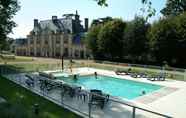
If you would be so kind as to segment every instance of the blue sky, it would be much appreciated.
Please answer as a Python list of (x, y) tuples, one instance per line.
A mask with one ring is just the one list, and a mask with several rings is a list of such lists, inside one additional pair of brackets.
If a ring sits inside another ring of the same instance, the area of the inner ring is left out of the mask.
[[(140, 8), (142, 7), (141, 0), (108, 0), (109, 7), (101, 7), (96, 4), (97, 3), (92, 0), (18, 0), (20, 1), (21, 9), (14, 18), (15, 22), (19, 25), (13, 30), (13, 34), (10, 34), (10, 37), (16, 38), (25, 37), (29, 34), (33, 27), (33, 19), (37, 19), (41, 20), (50, 19), (52, 15), (56, 15), (61, 18), (62, 14), (70, 13), (74, 13), (77, 9), (80, 15), (82, 20), (85, 18), (89, 18), (90, 22), (94, 19), (101, 17), (109, 16), (114, 17), (121, 18), (126, 21), (133, 19), (135, 15), (140, 13)], [(165, 5), (166, 0), (152, 0), (153, 6), (157, 11), (156, 16), (151, 19), (151, 21), (158, 19), (161, 15), (159, 12)]]

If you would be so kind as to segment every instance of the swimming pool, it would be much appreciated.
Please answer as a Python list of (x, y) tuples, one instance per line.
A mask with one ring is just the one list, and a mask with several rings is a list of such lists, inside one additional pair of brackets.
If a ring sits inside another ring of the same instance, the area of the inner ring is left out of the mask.
[(110, 95), (131, 100), (143, 95), (142, 92), (143, 91), (145, 91), (146, 94), (150, 93), (159, 89), (163, 87), (162, 86), (151, 84), (139, 82), (134, 81), (130, 80), (114, 78), (115, 77), (103, 76), (98, 76), (96, 80), (95, 76), (81, 76), (76, 80), (75, 80), (71, 78), (59, 78), (66, 82), (70, 84), (79, 85), (77, 86), (82, 86), (86, 89), (96, 89), (101, 90), (105, 93), (110, 94)]

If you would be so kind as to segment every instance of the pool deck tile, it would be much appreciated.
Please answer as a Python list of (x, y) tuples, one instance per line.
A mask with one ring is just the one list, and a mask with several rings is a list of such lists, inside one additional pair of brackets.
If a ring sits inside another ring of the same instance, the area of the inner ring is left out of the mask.
[(145, 104), (148, 104), (153, 102), (161, 98), (174, 92), (178, 90), (177, 88), (165, 87), (164, 87), (161, 89), (146, 95), (136, 98), (135, 101), (138, 102)]

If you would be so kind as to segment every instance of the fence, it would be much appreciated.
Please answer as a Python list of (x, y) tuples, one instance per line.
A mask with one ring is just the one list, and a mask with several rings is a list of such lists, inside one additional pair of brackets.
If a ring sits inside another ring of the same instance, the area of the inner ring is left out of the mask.
[[(96, 61), (94, 62), (105, 64), (111, 64), (123, 66), (134, 67), (139, 67), (153, 69), (160, 69), (161, 71), (162, 67), (162, 66), (147, 65), (136, 64), (124, 63), (115, 62), (105, 61)], [(166, 67), (165, 70), (170, 71), (185, 72), (185, 69), (179, 68), (170, 67)]]
[(186, 81), (186, 76), (185, 69), (169, 67), (164, 68), (159, 66), (145, 65), (135, 64), (121, 63), (105, 61), (99, 61), (97, 62), (96, 60), (96, 63), (89, 63), (90, 67), (101, 68), (99, 69), (114, 70), (127, 70), (129, 68), (133, 68), (131, 69), (137, 72), (145, 72), (151, 75), (152, 74), (162, 73), (161, 72), (163, 68), (164, 70), (167, 74), (168, 75), (167, 78), (170, 79), (178, 80), (182, 81)]
[[(21, 86), (49, 100), (53, 102), (78, 114), (84, 117), (87, 117), (92, 118), (98, 115), (99, 114), (104, 114), (104, 117), (108, 117), (106, 116), (108, 115), (104, 112), (107, 111), (107, 110), (113, 114), (117, 114), (118, 117), (116, 118), (122, 118), (126, 116), (128, 118), (128, 117), (135, 118), (142, 114), (141, 116), (145, 116), (146, 112), (149, 116), (149, 114), (156, 115), (163, 118), (173, 118), (170, 116), (166, 115), (156, 112), (137, 106), (117, 99), (112, 98), (109, 98), (109, 103), (112, 105), (108, 106), (105, 106), (105, 110), (97, 109), (93, 109), (90, 100), (90, 96), (95, 95), (103, 98), (106, 99), (104, 96), (99, 96), (101, 95), (91, 93), (83, 90), (86, 94), (87, 100), (86, 102), (82, 102), (82, 100), (78, 100), (74, 98), (67, 98), (62, 97), (61, 90), (55, 90), (50, 93), (44, 90), (41, 90), (38, 85), (37, 87), (37, 81), (35, 87), (28, 87), (25, 83), (25, 79), (26, 81), (24, 74), (21, 73), (8, 68), (0, 67), (0, 70), (1, 74), (5, 75), (8, 79)], [(121, 110), (125, 113), (121, 113), (113, 110), (112, 109), (113, 105), (115, 109)], [(138, 112), (137, 114), (137, 110), (141, 112), (140, 113)], [(54, 94), (54, 93), (58, 93), (59, 94)], [(115, 116), (113, 115), (113, 117), (117, 117)], [(107, 114), (109, 115), (111, 115), (112, 114)], [(24, 76), (19, 76), (22, 75)]]
[(58, 99), (54, 97), (53, 97), (44, 90), (36, 89), (38, 88), (28, 87), (29, 86), (25, 85), (24, 80), (21, 80), (20, 76), (19, 79), (15, 79), (8, 77), (5, 75), (3, 76), (7, 78), (5, 79), (7, 79), (24, 88), (44, 98), (58, 105), (71, 111), (83, 117), (88, 117), (89, 115), (85, 113), (80, 111), (80, 110), (69, 105), (64, 103), (63, 99)]
[[(115, 100), (111, 98), (110, 97), (109, 101), (121, 104), (127, 106), (131, 107), (132, 109), (132, 117), (130, 118), (136, 118), (136, 111), (137, 109), (147, 112), (154, 114), (158, 116), (160, 116), (166, 118), (173, 118), (173, 117), (163, 114), (156, 112), (143, 108), (133, 105), (123, 102), (119, 101), (120, 100)], [(102, 98), (107, 99), (106, 97), (96, 94), (91, 93), (89, 92), (90, 97), (92, 95), (98, 96)], [(89, 118), (91, 118), (91, 106), (89, 106)]]

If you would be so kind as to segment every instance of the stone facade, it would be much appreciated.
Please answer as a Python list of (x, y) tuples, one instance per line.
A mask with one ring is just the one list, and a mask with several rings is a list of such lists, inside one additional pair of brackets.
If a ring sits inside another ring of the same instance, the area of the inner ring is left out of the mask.
[(85, 22), (85, 28), (81, 25), (81, 21), (80, 21), (78, 13), (76, 11), (76, 14), (64, 14), (63, 17), (58, 19), (57, 16), (52, 16), (51, 20), (38, 21), (36, 18), (34, 21), (34, 27), (33, 29), (27, 37), (26, 44), (18, 47), (16, 47), (16, 51), (15, 51), (17, 55), (23, 54), (23, 52), (19, 52), (24, 50), (24, 55), (27, 56), (48, 57), (51, 57), (60, 58), (62, 55), (67, 58), (84, 58), (87, 56), (87, 52), (84, 42), (83, 44), (83, 39), (84, 35), (88, 29), (88, 20), (86, 17)]
[(26, 44), (28, 44), (27, 40), (28, 42), (27, 38), (21, 38), (17, 39), (13, 42), (12, 47), (13, 47), (15, 51), (11, 51), (13, 52), (17, 55), (22, 56), (26, 56), (28, 51), (28, 45)]

